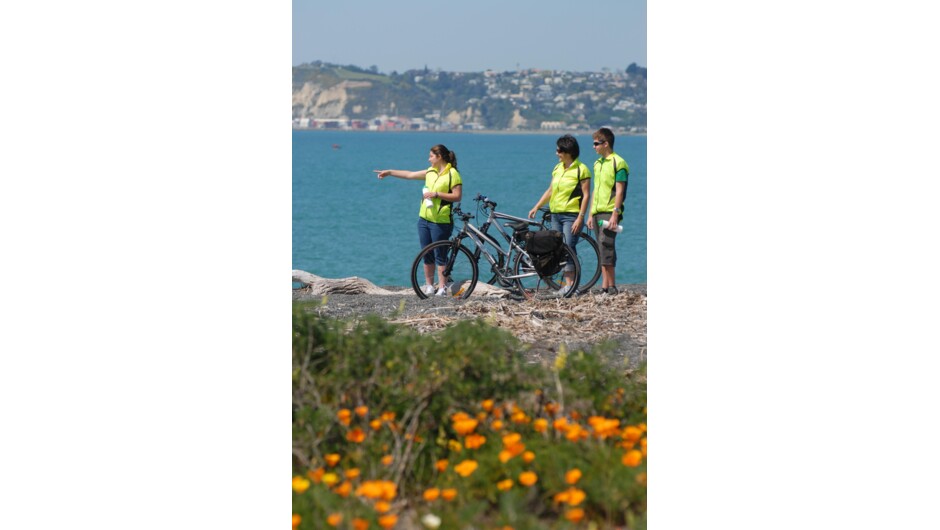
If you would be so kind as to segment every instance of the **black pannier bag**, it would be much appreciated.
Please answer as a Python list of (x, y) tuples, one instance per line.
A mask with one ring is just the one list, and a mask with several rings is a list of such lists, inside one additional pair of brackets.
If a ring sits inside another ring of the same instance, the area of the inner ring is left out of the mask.
[(535, 270), (542, 276), (549, 276), (558, 273), (562, 268), (561, 263), (565, 256), (564, 247), (564, 241), (562, 232), (553, 230), (542, 230), (538, 231), (529, 231), (524, 234), (526, 252), (531, 256)]

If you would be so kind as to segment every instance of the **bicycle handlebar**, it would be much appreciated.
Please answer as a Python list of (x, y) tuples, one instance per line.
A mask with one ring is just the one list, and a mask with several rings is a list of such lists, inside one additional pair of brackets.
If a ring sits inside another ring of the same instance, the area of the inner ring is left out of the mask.
[(498, 205), (496, 202), (491, 200), (487, 197), (481, 194), (477, 194), (477, 195), (474, 199), (474, 201), (482, 201), (486, 207), (487, 206), (494, 208)]

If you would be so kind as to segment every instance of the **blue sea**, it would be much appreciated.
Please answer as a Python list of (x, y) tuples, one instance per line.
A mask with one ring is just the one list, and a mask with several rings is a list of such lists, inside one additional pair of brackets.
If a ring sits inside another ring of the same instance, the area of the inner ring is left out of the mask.
[[(557, 162), (555, 144), (558, 134), (494, 134), (443, 132), (292, 131), (293, 167), (292, 267), (328, 278), (361, 277), (381, 286), (408, 286), (411, 263), (420, 249), (416, 227), (423, 182), (388, 177), (380, 181), (372, 170), (385, 169), (426, 170), (429, 148), (440, 142), (456, 153), (463, 182), (463, 211), (476, 213), (476, 203), (472, 199), (480, 192), (498, 203), (497, 210), (524, 218), (549, 185), (552, 169)], [(618, 263), (616, 268), (617, 284), (647, 283), (646, 136), (617, 136), (614, 150), (628, 162), (630, 173), (623, 232), (617, 238)], [(590, 134), (577, 134), (582, 162), (592, 168), (595, 157)], [(478, 217), (472, 221), (479, 225), (483, 220)]]

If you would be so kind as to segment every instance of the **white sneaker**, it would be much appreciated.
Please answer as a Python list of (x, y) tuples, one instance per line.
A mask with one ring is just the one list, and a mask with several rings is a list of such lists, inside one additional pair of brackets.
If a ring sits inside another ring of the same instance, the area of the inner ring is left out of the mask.
[(437, 296), (446, 296), (447, 294), (447, 289), (445, 288), (441, 288), (437, 290), (436, 295)]
[(564, 284), (559, 291), (560, 296), (565, 296), (569, 292), (571, 288), (571, 284)]
[(431, 295), (435, 293), (435, 290), (434, 286), (429, 284), (425, 284), (422, 288), (422, 292), (427, 295)]

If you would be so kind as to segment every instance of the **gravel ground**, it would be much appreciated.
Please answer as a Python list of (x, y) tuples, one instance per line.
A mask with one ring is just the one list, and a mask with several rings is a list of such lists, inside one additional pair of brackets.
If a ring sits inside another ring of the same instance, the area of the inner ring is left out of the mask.
[[(641, 284), (618, 285), (620, 294), (612, 297), (593, 293), (567, 299), (536, 301), (517, 301), (470, 296), (466, 301), (447, 297), (430, 297), (421, 301), (410, 287), (381, 286), (395, 295), (333, 294), (326, 295), (326, 304), (316, 309), (321, 315), (345, 319), (356, 319), (374, 313), (393, 322), (405, 323), (421, 332), (434, 332), (459, 319), (483, 318), (495, 326), (510, 330), (524, 345), (524, 355), (533, 362), (552, 361), (563, 343), (569, 351), (593, 351), (599, 343), (608, 342), (612, 347), (608, 355), (625, 361), (634, 366), (646, 359), (646, 284)], [(308, 289), (294, 289), (292, 295), (294, 301), (322, 300), (325, 296), (311, 294)]]

